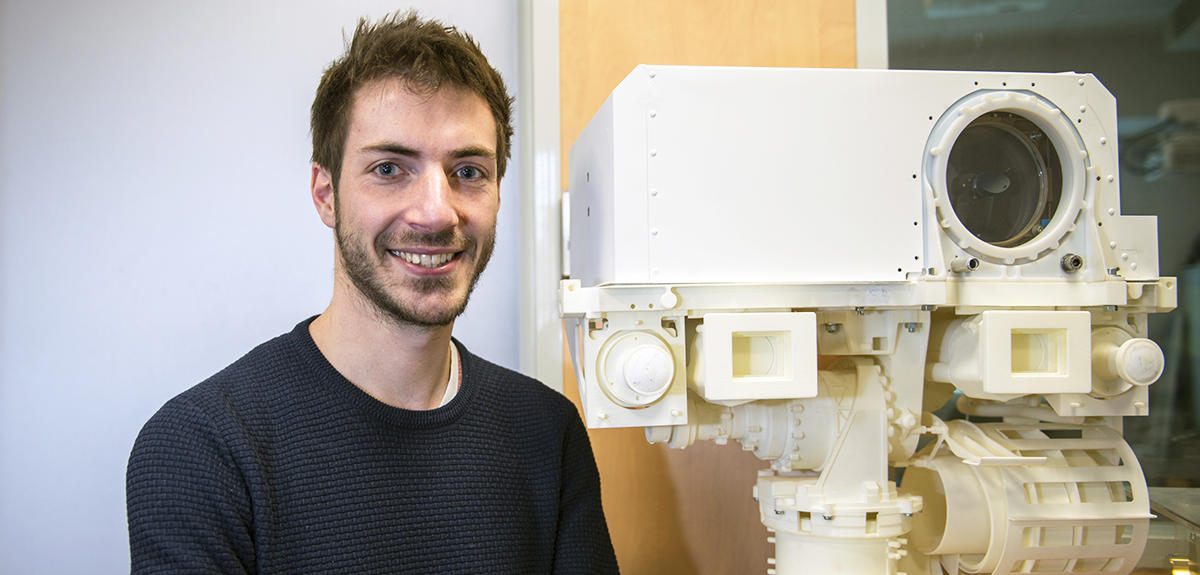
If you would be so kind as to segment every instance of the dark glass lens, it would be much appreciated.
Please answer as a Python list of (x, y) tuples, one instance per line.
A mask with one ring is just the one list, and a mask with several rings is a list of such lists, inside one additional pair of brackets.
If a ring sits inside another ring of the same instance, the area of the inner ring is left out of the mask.
[(993, 112), (976, 119), (965, 128), (954, 143), (948, 162), (947, 177), (949, 199), (955, 213), (966, 229), (983, 241), (1001, 247), (1014, 247), (1030, 241), (1042, 231), (1057, 209), (1061, 194), (1061, 167), (1058, 155), (1045, 133), (1033, 123), (1017, 115), (1005, 112)]

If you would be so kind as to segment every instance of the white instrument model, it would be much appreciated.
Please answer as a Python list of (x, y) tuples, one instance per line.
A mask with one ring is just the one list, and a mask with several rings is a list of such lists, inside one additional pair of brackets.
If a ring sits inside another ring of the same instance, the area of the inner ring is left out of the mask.
[[(648, 440), (682, 448), (697, 440), (736, 441), (772, 466), (759, 477), (755, 494), (777, 549), (770, 574), (1130, 573), (1146, 542), (1150, 512), (1144, 475), (1121, 433), (1123, 416), (1147, 416), (1148, 387), (1163, 372), (1163, 353), (1146, 335), (1147, 315), (1176, 307), (1176, 281), (1158, 276), (1156, 219), (1120, 214), (1115, 99), (1092, 75), (960, 72), (638, 66), (610, 95), (570, 151), (569, 274), (559, 290), (588, 427), (645, 427)], [(974, 420), (942, 420), (931, 413), (952, 400)], [(889, 480), (891, 468), (904, 468), (900, 486)]]

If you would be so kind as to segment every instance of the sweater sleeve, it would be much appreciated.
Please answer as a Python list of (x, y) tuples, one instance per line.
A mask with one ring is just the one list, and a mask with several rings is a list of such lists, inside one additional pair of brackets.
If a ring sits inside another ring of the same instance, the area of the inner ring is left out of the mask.
[(136, 574), (167, 573), (203, 573), (246, 574), (254, 572), (255, 556), (251, 532), (252, 512), (246, 485), (232, 460), (228, 447), (222, 442), (209, 419), (182, 398), (176, 398), (161, 409), (143, 428), (134, 444), (127, 470), (127, 507), (131, 555), (131, 573)]
[(602, 506), (599, 474), (586, 431), (573, 406), (570, 411), (564, 442), (559, 526), (556, 540), (554, 574), (615, 574), (619, 572)]

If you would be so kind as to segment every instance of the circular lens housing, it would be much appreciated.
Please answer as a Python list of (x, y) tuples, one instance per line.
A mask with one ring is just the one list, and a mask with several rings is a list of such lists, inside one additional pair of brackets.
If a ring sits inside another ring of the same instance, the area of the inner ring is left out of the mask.
[(1005, 248), (1023, 245), (1038, 236), (1054, 216), (1062, 196), (1062, 176), (1059, 156), (1051, 140), (1041, 128), (1022, 116), (1010, 112), (998, 111), (982, 115), (966, 126), (954, 141), (946, 168), (947, 193), (954, 213), (967, 231), (988, 244)]
[(943, 230), (944, 240), (966, 254), (952, 256), (957, 260), (973, 257), (990, 264), (1007, 265), (1031, 263), (1059, 248), (1067, 235), (1074, 231), (1087, 203), (1086, 195), (1091, 178), (1089, 153), (1074, 122), (1056, 104), (1037, 93), (1020, 90), (979, 90), (950, 105), (935, 123), (927, 141), (923, 163), (925, 191), (936, 212), (936, 222)]

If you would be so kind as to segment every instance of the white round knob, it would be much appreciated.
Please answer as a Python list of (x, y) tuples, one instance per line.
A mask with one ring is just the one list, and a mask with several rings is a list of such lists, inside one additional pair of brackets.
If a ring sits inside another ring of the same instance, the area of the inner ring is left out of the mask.
[(653, 345), (642, 345), (629, 352), (622, 371), (627, 385), (639, 393), (645, 395), (654, 395), (663, 390), (673, 380), (674, 362), (669, 352), (661, 346)]
[(640, 408), (653, 404), (666, 394), (674, 380), (675, 359), (668, 345), (658, 335), (646, 330), (620, 331), (605, 342), (597, 355), (597, 376), (606, 395), (616, 404), (629, 408)]
[(1115, 363), (1116, 371), (1121, 379), (1131, 384), (1144, 386), (1154, 383), (1161, 375), (1165, 366), (1164, 354), (1159, 346), (1151, 340), (1144, 338), (1133, 338), (1120, 345), (1115, 355)]

